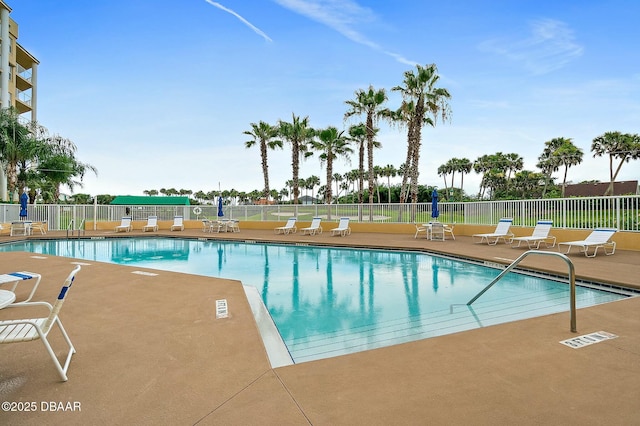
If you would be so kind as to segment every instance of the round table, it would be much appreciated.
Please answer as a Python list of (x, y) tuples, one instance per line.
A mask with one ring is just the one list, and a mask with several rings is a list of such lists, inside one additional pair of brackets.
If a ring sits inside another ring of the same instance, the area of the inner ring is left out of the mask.
[(4, 308), (10, 304), (15, 300), (16, 296), (14, 292), (6, 290), (0, 290), (0, 309)]

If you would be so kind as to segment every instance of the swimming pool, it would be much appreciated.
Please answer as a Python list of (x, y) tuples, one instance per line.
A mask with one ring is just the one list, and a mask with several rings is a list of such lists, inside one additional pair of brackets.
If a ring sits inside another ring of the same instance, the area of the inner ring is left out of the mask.
[[(569, 305), (569, 290), (567, 284), (543, 278), (513, 273), (507, 275), (470, 307), (460, 305), (451, 310), (451, 305), (464, 304), (496, 277), (501, 270), (477, 264), (415, 252), (371, 250), (168, 238), (119, 238), (113, 239), (29, 241), (0, 245), (0, 251), (24, 251), (217, 277), (237, 279), (257, 289), (294, 361), (299, 362), (335, 356), (559, 312), (567, 312)], [(575, 293), (578, 308), (619, 300), (627, 296), (604, 290), (578, 286)]]

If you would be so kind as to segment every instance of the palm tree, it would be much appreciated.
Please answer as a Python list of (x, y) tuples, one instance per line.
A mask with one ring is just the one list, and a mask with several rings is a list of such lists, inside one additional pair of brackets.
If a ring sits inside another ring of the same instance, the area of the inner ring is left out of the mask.
[(0, 159), (4, 166), (9, 192), (9, 200), (13, 202), (13, 195), (18, 193), (18, 168), (20, 163), (33, 160), (37, 157), (37, 152), (39, 145), (26, 126), (20, 123), (18, 111), (14, 108), (6, 108), (0, 110)]
[(333, 176), (333, 181), (335, 181), (336, 190), (335, 194), (335, 198), (338, 199), (340, 195), (340, 183), (343, 182), (344, 179), (342, 174), (338, 173), (334, 173)]
[[(607, 154), (609, 155), (610, 181), (609, 185), (604, 195), (613, 195), (614, 183), (620, 171), (623, 164), (631, 160), (640, 158), (640, 136), (637, 134), (622, 134), (619, 132), (607, 132), (602, 135), (595, 138), (592, 143), (591, 149), (595, 158)], [(620, 161), (614, 172), (614, 159), (619, 159)]]
[(333, 160), (339, 157), (343, 157), (348, 159), (348, 154), (353, 153), (346, 136), (344, 135), (344, 131), (338, 131), (337, 128), (331, 126), (320, 131), (318, 135), (319, 140), (315, 140), (311, 143), (314, 149), (321, 152), (320, 157), (321, 166), (326, 164), (326, 177), (325, 204), (331, 204), (332, 198)]
[(252, 130), (242, 132), (254, 139), (245, 142), (245, 147), (250, 148), (259, 143), (264, 183), (264, 190), (263, 195), (268, 202), (270, 194), (268, 170), (268, 166), (267, 149), (275, 150), (277, 148), (283, 148), (283, 143), (279, 140), (274, 140), (278, 135), (278, 128), (260, 120), (259, 124), (251, 123)]
[(305, 180), (305, 188), (311, 190), (311, 194), (312, 204), (315, 200), (314, 191), (314, 189), (316, 186), (320, 185), (320, 179), (317, 175), (313, 175), (311, 176)]
[[(447, 184), (447, 180), (446, 178), (449, 173), (452, 173), (451, 161), (450, 159), (447, 163), (440, 165), (437, 170), (438, 175), (443, 177), (444, 184), (445, 186), (445, 196), (449, 197), (448, 196), (449, 192)], [(453, 184), (453, 176), (452, 178), (452, 186)]]
[(366, 126), (362, 123), (350, 126), (348, 130), (350, 136), (350, 140), (358, 144), (358, 156), (359, 160), (358, 163), (358, 167), (359, 173), (357, 177), (358, 181), (358, 203), (362, 205), (363, 199), (363, 188), (364, 184), (363, 180), (364, 174), (364, 161), (366, 137), (367, 133)]
[[(403, 100), (401, 108), (394, 116), (394, 120), (400, 120), (408, 127), (407, 138), (407, 163), (410, 180), (412, 202), (417, 204), (418, 194), (418, 187), (419, 163), (421, 140), (421, 130), (425, 123), (434, 127), (439, 116), (443, 122), (449, 119), (450, 111), (448, 100), (451, 96), (446, 89), (434, 87), (439, 80), (436, 64), (424, 66), (416, 65), (415, 73), (411, 70), (404, 73), (403, 86), (397, 86), (391, 89), (401, 93)], [(406, 201), (401, 198), (401, 202)]]
[(464, 175), (470, 173), (473, 167), (472, 162), (466, 158), (460, 159), (455, 159), (454, 163), (454, 167), (461, 175), (461, 186), (460, 191), (461, 197), (464, 193), (463, 187), (464, 179)]
[(385, 89), (376, 90), (370, 85), (367, 91), (360, 89), (355, 92), (355, 99), (346, 101), (350, 108), (344, 115), (345, 119), (355, 115), (362, 115), (366, 116), (366, 120), (365, 124), (367, 144), (369, 179), (368, 178), (369, 195), (369, 203), (373, 204), (374, 168), (373, 154), (374, 144), (374, 138), (377, 130), (376, 125), (380, 118), (389, 118), (392, 112), (382, 106), (388, 100)]
[(63, 184), (73, 190), (75, 186), (82, 187), (82, 179), (86, 173), (90, 171), (97, 174), (97, 170), (94, 166), (78, 161), (74, 156), (66, 155), (62, 153), (53, 153), (43, 157), (39, 162), (39, 172), (46, 180), (53, 191), (54, 200), (58, 200), (60, 195), (60, 188)]
[(308, 152), (308, 142), (314, 137), (315, 133), (314, 129), (309, 126), (309, 121), (308, 116), (302, 119), (294, 114), (292, 114), (292, 122), (287, 122), (279, 121), (279, 133), (282, 138), (291, 144), (292, 152), (293, 186), (293, 203), (298, 205), (299, 189), (299, 174), (300, 152), (306, 157), (312, 154)]
[(391, 203), (391, 185), (390, 180), (392, 177), (396, 177), (398, 173), (398, 171), (393, 165), (389, 164), (388, 164), (382, 168), (382, 176), (386, 177), (387, 178), (388, 190), (388, 202)]
[(380, 187), (378, 179), (380, 177), (382, 177), (382, 167), (378, 166), (374, 166), (375, 186), (376, 190), (377, 202), (380, 203)]

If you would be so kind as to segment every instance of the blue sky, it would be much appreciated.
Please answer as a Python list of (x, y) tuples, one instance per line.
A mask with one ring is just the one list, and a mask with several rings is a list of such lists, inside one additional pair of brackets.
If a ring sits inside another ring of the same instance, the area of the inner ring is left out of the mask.
[[(145, 189), (175, 188), (207, 191), (233, 188), (243, 192), (264, 187), (258, 148), (244, 148), (251, 122), (289, 120), (292, 114), (309, 117), (311, 126), (345, 129), (355, 121), (344, 123), (345, 101), (354, 98), (354, 91), (372, 86), (389, 90), (388, 108), (397, 109), (401, 99), (389, 89), (402, 83), (403, 73), (418, 64), (438, 64), (441, 86), (451, 91), (452, 121), (423, 130), (420, 184), (445, 186), (436, 169), (452, 157), (474, 159), (486, 154), (515, 152), (523, 156), (527, 170), (533, 170), (546, 141), (556, 137), (570, 137), (584, 152), (583, 163), (570, 169), (568, 179), (577, 182), (590, 179), (609, 180), (608, 158), (593, 158), (590, 149), (592, 139), (608, 131), (640, 133), (640, 54), (638, 50), (640, 5), (630, 1), (473, 1), (428, 2), (421, 0), (378, 1), (352, 0), (155, 0), (68, 1), (38, 0), (12, 0), (12, 17), (19, 25), (19, 43), (38, 58), (38, 121), (50, 130), (75, 142), (80, 160), (98, 167), (98, 176), (88, 175), (76, 193), (124, 195), (141, 195)], [(381, 124), (379, 139), (383, 147), (375, 153), (374, 164), (399, 166), (405, 159), (406, 132)], [(291, 177), (290, 150), (269, 152), (271, 188), (281, 189)], [(302, 162), (300, 177), (318, 175), (324, 183), (325, 172), (316, 156)], [(638, 161), (623, 165), (619, 180), (640, 178)], [(465, 177), (464, 190), (476, 193), (480, 177), (473, 173)], [(358, 167), (355, 157), (353, 163), (337, 162), (334, 171), (342, 173)]]

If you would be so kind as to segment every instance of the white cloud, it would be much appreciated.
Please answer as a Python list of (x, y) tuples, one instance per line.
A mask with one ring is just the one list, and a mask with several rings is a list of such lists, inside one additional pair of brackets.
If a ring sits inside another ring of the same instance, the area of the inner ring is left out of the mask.
[(284, 7), (310, 19), (323, 24), (336, 31), (355, 43), (361, 44), (393, 58), (398, 62), (412, 66), (418, 63), (407, 59), (400, 54), (386, 50), (381, 46), (368, 38), (355, 28), (359, 24), (373, 21), (377, 18), (371, 9), (363, 7), (351, 0), (272, 0)]
[(519, 40), (491, 39), (480, 44), (480, 50), (500, 55), (522, 65), (531, 72), (535, 74), (544, 74), (563, 67), (572, 60), (582, 55), (584, 48), (576, 42), (572, 29), (562, 22), (550, 19), (535, 21), (531, 23), (531, 34), (527, 38)]

